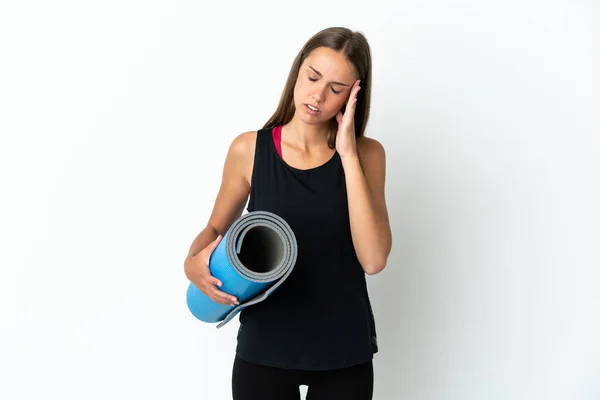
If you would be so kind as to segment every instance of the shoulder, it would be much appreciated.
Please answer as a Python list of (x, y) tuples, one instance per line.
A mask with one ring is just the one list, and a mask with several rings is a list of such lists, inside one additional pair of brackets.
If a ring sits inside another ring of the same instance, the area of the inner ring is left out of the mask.
[(357, 152), (362, 164), (371, 164), (374, 162), (378, 162), (385, 161), (385, 148), (380, 142), (375, 139), (362, 136), (364, 137), (357, 138)]
[(368, 186), (380, 202), (384, 195), (384, 189), (386, 177), (386, 156), (384, 146), (378, 141), (371, 138), (362, 137), (357, 140), (357, 152), (360, 165), (365, 177)]
[(246, 155), (249, 153), (254, 153), (254, 149), (256, 142), (257, 135), (257, 131), (249, 131), (237, 135), (232, 141), (230, 145), (230, 151), (238, 156), (242, 155)]
[(236, 161), (247, 162), (253, 160), (254, 156), (257, 136), (257, 131), (248, 131), (237, 135), (230, 144), (228, 152), (228, 158), (235, 159)]
[(232, 141), (230, 145), (227, 158), (231, 167), (239, 173), (243, 174), (245, 181), (249, 184), (251, 179), (253, 167), (257, 135), (257, 131), (248, 131), (237, 135)]

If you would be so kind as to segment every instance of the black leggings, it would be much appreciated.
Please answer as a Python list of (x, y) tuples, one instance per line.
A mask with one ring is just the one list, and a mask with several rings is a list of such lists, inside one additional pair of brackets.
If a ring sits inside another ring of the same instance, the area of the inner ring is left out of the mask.
[(301, 400), (299, 385), (308, 385), (306, 400), (333, 400), (337, 399), (350, 400), (371, 400), (373, 393), (373, 365), (372, 361), (346, 368), (327, 371), (307, 371), (283, 369), (259, 365), (245, 361), (236, 356), (233, 366), (232, 381), (233, 400)]

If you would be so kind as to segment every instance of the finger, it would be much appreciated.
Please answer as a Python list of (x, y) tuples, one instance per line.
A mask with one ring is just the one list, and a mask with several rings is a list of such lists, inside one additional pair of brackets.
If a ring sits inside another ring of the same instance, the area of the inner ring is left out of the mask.
[[(357, 99), (358, 92), (361, 90), (361, 86), (357, 83), (355, 87), (354, 88), (351, 98), (349, 101), (350, 103), (353, 100)], [(356, 81), (359, 82), (361, 81)]]
[(356, 96), (349, 98), (346, 110), (344, 114), (344, 118), (347, 118), (351, 120), (354, 118), (356, 106), (357, 99)]
[(213, 301), (217, 303), (226, 304), (231, 304), (231, 296), (225, 296), (223, 292), (218, 289), (213, 285), (206, 282), (204, 282), (201, 289), (204, 294)]
[(352, 102), (350, 107), (352, 115), (353, 117), (356, 109), (357, 98), (355, 98)]
[(206, 283), (206, 294), (211, 297), (220, 302), (229, 304), (238, 301), (236, 297), (230, 294), (225, 292), (217, 287), (217, 286)]
[(215, 277), (211, 275), (211, 276), (206, 277), (205, 280), (210, 284), (218, 287), (222, 287), (223, 285), (223, 284), (220, 280)]
[(355, 105), (357, 99), (357, 95), (361, 88), (358, 84), (361, 81), (357, 80), (352, 88), (351, 92), (347, 100), (346, 107), (346, 111), (344, 115)]
[(203, 281), (203, 283), (208, 287), (206, 288), (217, 287), (222, 287), (223, 283), (217, 278), (210, 273), (210, 268), (208, 271), (204, 273), (201, 277)]
[(360, 89), (360, 80), (356, 80), (353, 86), (351, 91), (351, 95), (350, 97), (351, 99), (356, 96), (356, 95)]
[(215, 300), (216, 301), (222, 304), (229, 304), (227, 305), (239, 304), (239, 302), (237, 298), (236, 297), (222, 291), (213, 286), (211, 292), (212, 295)]
[(353, 98), (352, 105), (356, 105), (354, 104), (357, 102), (358, 96), (358, 92), (362, 89), (360, 88), (362, 87), (358, 86), (355, 93)]
[(350, 102), (353, 104), (355, 104), (357, 100), (359, 91), (361, 90), (361, 87), (358, 85), (357, 85), (353, 94), (353, 95), (349, 101)]

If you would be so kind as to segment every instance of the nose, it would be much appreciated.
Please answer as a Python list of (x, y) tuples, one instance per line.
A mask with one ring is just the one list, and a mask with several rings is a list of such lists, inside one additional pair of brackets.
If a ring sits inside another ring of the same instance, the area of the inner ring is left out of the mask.
[(324, 90), (326, 90), (326, 87), (319, 87), (318, 89), (317, 87), (313, 93), (312, 97), (316, 103), (319, 103), (323, 101), (324, 95)]

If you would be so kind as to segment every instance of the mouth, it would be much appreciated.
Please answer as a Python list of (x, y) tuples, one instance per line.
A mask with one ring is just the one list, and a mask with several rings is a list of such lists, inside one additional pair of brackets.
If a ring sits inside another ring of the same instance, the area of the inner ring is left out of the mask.
[(305, 104), (305, 106), (306, 106), (308, 110), (312, 111), (313, 113), (317, 113), (321, 111), (316, 107), (313, 106), (309, 104)]

